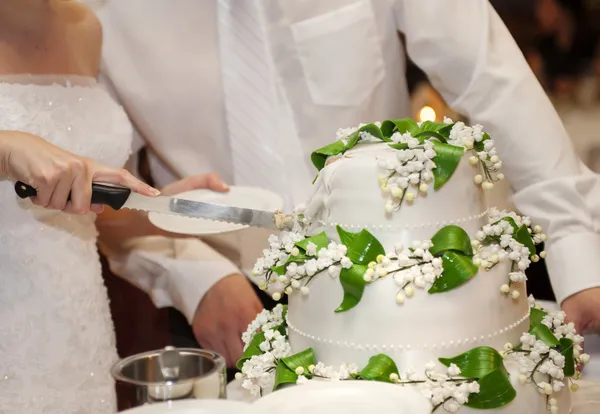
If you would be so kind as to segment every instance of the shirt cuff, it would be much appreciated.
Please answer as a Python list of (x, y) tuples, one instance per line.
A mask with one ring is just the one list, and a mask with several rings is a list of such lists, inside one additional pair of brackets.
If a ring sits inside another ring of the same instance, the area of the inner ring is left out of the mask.
[(562, 303), (568, 297), (584, 290), (600, 286), (600, 276), (597, 272), (600, 267), (600, 234), (592, 233), (578, 233), (560, 239), (548, 245), (546, 263), (554, 292), (558, 303)]
[(109, 263), (112, 271), (148, 294), (156, 307), (160, 308), (169, 307), (174, 307), (184, 314), (188, 322), (192, 322), (197, 307), (204, 295), (219, 281), (228, 275), (240, 273), (238, 267), (216, 252), (205, 248), (203, 243), (195, 239), (169, 239), (161, 237), (146, 237), (135, 240), (135, 248), (127, 254), (110, 256)]

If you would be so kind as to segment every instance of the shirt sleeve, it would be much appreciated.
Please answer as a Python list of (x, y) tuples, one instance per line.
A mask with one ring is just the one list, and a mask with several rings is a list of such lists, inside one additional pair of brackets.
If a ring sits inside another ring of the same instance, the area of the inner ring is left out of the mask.
[[(147, 293), (157, 307), (174, 307), (184, 314), (189, 322), (191, 323), (197, 307), (203, 297), (218, 281), (231, 274), (241, 273), (240, 269), (229, 259), (201, 240), (193, 238), (171, 238), (160, 236), (132, 238), (124, 243), (123, 247), (116, 251), (109, 246), (103, 246), (103, 251), (107, 254), (109, 265), (114, 273)], [(132, 154), (125, 167), (137, 177), (138, 152), (145, 144), (142, 138), (134, 127), (132, 145)], [(100, 72), (99, 81), (111, 96), (118, 102), (118, 94), (109, 78)]]
[(175, 307), (185, 315), (190, 324), (201, 299), (211, 287), (224, 277), (241, 272), (233, 263), (199, 239), (191, 238), (171, 238), (159, 236), (151, 236), (131, 239), (126, 242), (126, 253), (109, 255), (109, 264), (113, 272), (147, 293), (157, 307)]
[(600, 285), (600, 176), (586, 169), (578, 158), (559, 117), (507, 29), (488, 1), (480, 0), (444, 1), (394, 0), (395, 14), (398, 29), (405, 34), (407, 51), (412, 60), (427, 74), (432, 84), (442, 95), (452, 108), (468, 116), (473, 122), (482, 124), (495, 141), (505, 174), (511, 183), (516, 208), (544, 227), (548, 235), (546, 246), (548, 257), (546, 262), (557, 300), (561, 302), (569, 296), (582, 290)]

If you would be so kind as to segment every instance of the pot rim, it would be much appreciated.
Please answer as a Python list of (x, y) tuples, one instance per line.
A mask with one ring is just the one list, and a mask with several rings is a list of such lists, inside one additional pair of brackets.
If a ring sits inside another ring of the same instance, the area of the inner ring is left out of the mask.
[(122, 370), (126, 365), (135, 360), (147, 357), (156, 357), (160, 354), (161, 350), (155, 350), (133, 355), (120, 360), (111, 367), (110, 372), (114, 380), (120, 383), (128, 385), (145, 386), (158, 386), (160, 387), (176, 385), (183, 385), (196, 382), (201, 379), (208, 377), (214, 374), (225, 367), (225, 362), (224, 358), (215, 352), (207, 350), (194, 348), (174, 348), (181, 353), (189, 353), (199, 355), (208, 355), (213, 359), (214, 367), (203, 376), (174, 381), (147, 381), (131, 379), (122, 374)]

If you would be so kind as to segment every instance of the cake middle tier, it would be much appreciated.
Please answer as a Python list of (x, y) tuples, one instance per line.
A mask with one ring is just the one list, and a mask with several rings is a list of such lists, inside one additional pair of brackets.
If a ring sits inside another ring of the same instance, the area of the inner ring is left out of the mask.
[(317, 275), (311, 283), (309, 295), (305, 295), (295, 292), (289, 297), (288, 322), (290, 343), (294, 353), (312, 347), (321, 362), (334, 366), (353, 362), (363, 367), (374, 353), (385, 353), (404, 367), (409, 360), (411, 366), (419, 366), (442, 356), (454, 356), (478, 346), (488, 345), (501, 350), (506, 342), (517, 343), (522, 333), (529, 329), (529, 307), (523, 282), (512, 286), (521, 293), (517, 299), (501, 294), (499, 287), (507, 281), (510, 264), (505, 262), (487, 271), (482, 270), (470, 280), (458, 288), (447, 292), (432, 294), (423, 289), (415, 289), (414, 296), (401, 305), (397, 304), (395, 298), (400, 288), (391, 277), (385, 277), (366, 286), (362, 299), (356, 307), (345, 312), (335, 313), (343, 298), (343, 290), (338, 279), (331, 278), (325, 271)]

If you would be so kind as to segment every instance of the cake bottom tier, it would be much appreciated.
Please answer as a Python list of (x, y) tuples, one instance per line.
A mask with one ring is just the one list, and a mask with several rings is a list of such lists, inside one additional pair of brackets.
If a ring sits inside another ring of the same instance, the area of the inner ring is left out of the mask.
[[(519, 375), (519, 367), (508, 360), (505, 365), (510, 375), (511, 382), (516, 391), (516, 396), (513, 401), (503, 407), (495, 409), (476, 409), (463, 406), (457, 412), (461, 414), (549, 414), (549, 408), (546, 396), (540, 393), (534, 384), (530, 383), (525, 384), (521, 384), (518, 379)], [(571, 398), (569, 388), (565, 388), (561, 391), (553, 394), (552, 398), (557, 399), (558, 414), (571, 414)], [(416, 386), (412, 385), (396, 385), (400, 388), (415, 388), (415, 392), (416, 398), (427, 399), (420, 394)], [(309, 381), (312, 385), (316, 385), (320, 383), (327, 383), (331, 381), (326, 379), (315, 378)], [(411, 412), (411, 414), (431, 414), (432, 406), (422, 412)], [(434, 412), (437, 414), (447, 412), (441, 407)], [(304, 385), (287, 385), (280, 388), (295, 387)], [(267, 391), (263, 393), (263, 397), (271, 393), (271, 391)], [(372, 407), (376, 409), (376, 401)], [(353, 380), (345, 380), (344, 382)]]

